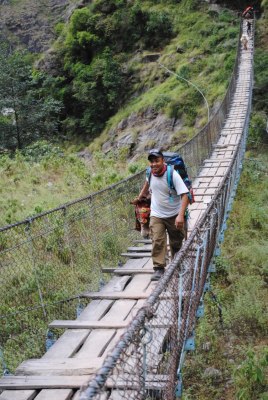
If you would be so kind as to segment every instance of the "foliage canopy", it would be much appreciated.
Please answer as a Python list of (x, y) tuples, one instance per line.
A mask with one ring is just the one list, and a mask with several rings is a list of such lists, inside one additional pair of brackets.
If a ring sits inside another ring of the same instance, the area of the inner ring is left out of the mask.
[(0, 137), (0, 145), (11, 149), (18, 148), (22, 148), (39, 138), (55, 134), (58, 128), (59, 116), (61, 109), (61, 103), (48, 93), (51, 85), (51, 78), (48, 78), (40, 72), (33, 70), (31, 66), (31, 60), (26, 52), (12, 51), (6, 46), (1, 45), (0, 52), (0, 128), (1, 132)]

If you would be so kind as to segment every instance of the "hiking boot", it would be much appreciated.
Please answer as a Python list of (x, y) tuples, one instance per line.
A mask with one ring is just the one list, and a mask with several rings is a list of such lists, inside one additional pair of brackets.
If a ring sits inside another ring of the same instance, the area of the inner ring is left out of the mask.
[(159, 281), (162, 276), (163, 276), (164, 272), (164, 268), (159, 269), (155, 270), (155, 271), (152, 276), (151, 279), (151, 281)]

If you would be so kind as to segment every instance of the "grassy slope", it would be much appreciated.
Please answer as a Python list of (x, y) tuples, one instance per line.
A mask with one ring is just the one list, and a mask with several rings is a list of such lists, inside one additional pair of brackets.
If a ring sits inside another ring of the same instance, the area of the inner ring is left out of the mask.
[[(153, 7), (156, 11), (162, 12), (163, 8), (168, 10), (174, 16), (174, 29), (177, 34), (165, 48), (159, 49), (160, 57), (158, 61), (172, 71), (196, 84), (204, 93), (211, 108), (218, 104), (223, 97), (226, 90), (234, 62), (238, 36), (239, 22), (235, 14), (223, 9), (219, 16), (211, 16), (206, 5), (200, 6), (199, 10), (188, 9), (186, 0), (178, 5), (166, 5), (160, 4)], [(207, 121), (207, 110), (200, 94), (177, 77), (169, 74), (155, 62), (149, 63), (141, 62), (145, 52), (135, 56), (127, 62), (127, 68), (132, 71), (136, 78), (136, 82), (133, 89), (133, 95), (127, 105), (108, 121), (107, 126), (102, 135), (88, 147), (92, 150), (98, 149), (108, 138), (107, 133), (109, 129), (116, 126), (123, 119), (127, 117), (132, 113), (143, 113), (149, 105), (171, 117), (176, 115), (179, 119), (181, 111), (184, 128), (174, 132), (174, 139), (178, 141), (180, 137), (191, 138)], [(146, 8), (147, 1), (142, 5)]]
[[(27, 216), (36, 214), (59, 205), (84, 196), (123, 178), (126, 173), (125, 159), (119, 156), (117, 160), (117, 166), (116, 173), (113, 167), (115, 161), (113, 158), (105, 157), (101, 154), (96, 154), (93, 160), (87, 163), (78, 158), (75, 154), (63, 153), (58, 147), (54, 147), (44, 142), (38, 144), (38, 153), (44, 148), (44, 156), (38, 156), (38, 161), (34, 161), (32, 155), (25, 157), (18, 153), (12, 160), (7, 156), (0, 157), (0, 169), (1, 173), (0, 182), (0, 211), (1, 209), (0, 226), (2, 226), (26, 218)], [(36, 155), (36, 148), (34, 151)]]
[[(94, 159), (85, 165), (83, 161), (77, 159), (75, 154), (81, 147), (74, 145), (66, 144), (61, 154), (50, 145), (43, 143), (28, 150), (26, 159), (20, 153), (12, 161), (5, 156), (0, 156), (0, 192), (1, 196), (0, 205), (0, 226), (11, 223), (85, 195), (115, 182), (145, 166), (147, 162), (143, 159), (127, 167), (128, 149), (122, 148), (109, 157), (109, 162), (104, 162), (104, 157), (100, 153), (94, 154)], [(156, 9), (171, 7), (169, 11), (175, 16), (175, 28), (178, 34), (161, 52), (160, 61), (170, 69), (191, 80), (203, 90), (211, 107), (221, 100), (225, 92), (232, 69), (235, 55), (239, 22), (235, 15), (226, 10), (222, 11), (219, 17), (211, 17), (207, 11), (207, 5), (203, 5), (204, 9), (187, 13), (187, 1), (174, 6), (159, 4)], [(134, 58), (128, 62), (138, 78), (133, 90), (133, 97), (123, 109), (109, 121), (106, 129), (117, 125), (120, 120), (135, 111), (144, 110), (150, 105), (161, 108), (167, 115), (172, 114), (172, 108), (181, 107), (188, 101), (189, 105), (183, 114), (184, 128), (174, 135), (186, 138), (192, 135), (201, 126), (206, 122), (206, 109), (200, 95), (173, 76), (168, 75), (154, 63), (144, 63)], [(96, 139), (90, 149), (95, 151), (100, 149), (100, 145), (107, 140), (107, 131), (100, 137)], [(177, 47), (184, 49), (182, 55), (176, 51)], [(148, 6), (147, 2), (143, 2), (144, 6)], [(166, 103), (161, 100), (168, 98)]]
[[(223, 328), (219, 322), (217, 307), (208, 293), (206, 297), (206, 310), (205, 317), (199, 321), (197, 332), (197, 348), (195, 352), (187, 355), (184, 370), (184, 378), (185, 390), (183, 400), (193, 400), (222, 399), (227, 400), (236, 398), (245, 400), (264, 399), (268, 398), (260, 395), (265, 392), (265, 373), (267, 379), (268, 367), (268, 342), (267, 338), (268, 302), (267, 286), (268, 282), (268, 249), (267, 245), (268, 231), (268, 191), (267, 182), (268, 160), (267, 152), (260, 152), (252, 151), (247, 154), (237, 194), (226, 232), (221, 256), (216, 259), (217, 273), (212, 276), (212, 290), (220, 302), (223, 309)], [(220, 372), (212, 377), (203, 375), (207, 367), (215, 368)]]

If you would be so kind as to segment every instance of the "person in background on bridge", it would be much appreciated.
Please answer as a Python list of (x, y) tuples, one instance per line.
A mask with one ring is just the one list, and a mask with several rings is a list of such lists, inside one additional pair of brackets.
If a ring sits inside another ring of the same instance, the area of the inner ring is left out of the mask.
[(241, 39), (240, 39), (243, 46), (243, 49), (246, 50), (249, 48), (247, 47), (249, 38), (248, 37), (246, 34), (242, 34)]
[(247, 21), (247, 35), (250, 36), (251, 34), (251, 22), (249, 21)]
[(154, 149), (149, 152), (148, 157), (151, 170), (151, 174), (150, 178), (146, 177), (146, 180), (137, 199), (141, 199), (150, 192), (151, 194), (150, 234), (152, 241), (152, 254), (154, 273), (151, 279), (153, 281), (157, 281), (162, 277), (166, 265), (167, 243), (167, 232), (169, 237), (169, 242), (172, 259), (181, 247), (185, 232), (184, 226), (185, 222), (185, 212), (189, 201), (187, 195), (189, 191), (179, 174), (174, 169), (173, 174), (173, 182), (175, 189), (170, 197), (170, 194), (167, 179), (167, 168), (163, 154), (159, 149)]

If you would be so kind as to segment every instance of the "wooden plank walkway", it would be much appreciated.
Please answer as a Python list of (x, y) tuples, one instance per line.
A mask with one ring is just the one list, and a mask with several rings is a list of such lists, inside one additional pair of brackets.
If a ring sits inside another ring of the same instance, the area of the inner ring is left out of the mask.
[[(52, 321), (49, 327), (60, 327), (66, 329), (53, 346), (39, 359), (27, 360), (20, 364), (14, 376), (5, 376), (0, 381), (0, 400), (79, 400), (79, 388), (87, 383), (90, 378), (102, 364), (108, 352), (113, 349), (123, 331), (136, 314), (157, 283), (149, 281), (154, 268), (150, 256), (151, 247), (150, 240), (136, 240), (136, 246), (130, 247), (127, 252), (122, 254), (128, 259), (122, 268), (110, 268), (113, 276), (107, 285), (99, 292), (85, 293), (85, 297), (93, 299), (75, 321)], [(222, 181), (229, 166), (242, 134), (250, 92), (249, 76), (251, 69), (252, 51), (250, 42), (248, 51), (243, 50), (237, 84), (228, 118), (225, 122), (218, 142), (214, 147), (211, 157), (205, 161), (198, 177), (193, 183), (196, 201), (190, 208), (189, 230), (191, 231), (202, 215)], [(159, 321), (159, 325), (156, 329), (158, 337), (162, 338), (159, 342), (159, 356), (161, 351), (161, 346), (168, 331), (165, 321)], [(123, 399), (119, 388), (109, 395), (105, 395), (103, 399), (116, 400)], [(135, 387), (133, 391), (129, 390), (129, 399), (136, 399)], [(154, 383), (160, 387), (161, 380), (166, 381), (164, 377)], [(157, 365), (150, 365), (152, 371), (156, 370)], [(167, 298), (160, 301), (169, 301)]]

